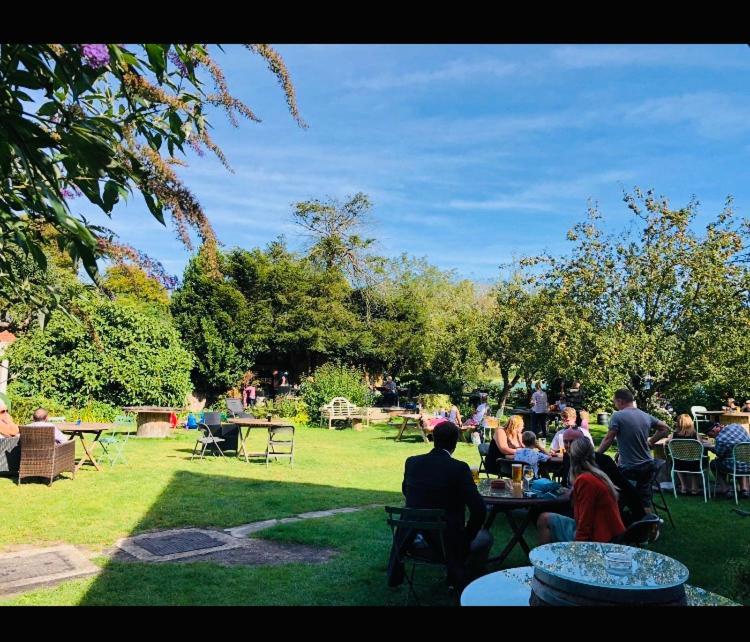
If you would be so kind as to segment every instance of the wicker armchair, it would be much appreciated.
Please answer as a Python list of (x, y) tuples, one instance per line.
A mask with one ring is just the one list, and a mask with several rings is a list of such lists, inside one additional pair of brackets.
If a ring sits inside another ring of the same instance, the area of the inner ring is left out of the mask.
[(55, 444), (55, 426), (20, 426), (21, 459), (18, 479), (20, 484), (24, 477), (42, 477), (48, 479), (48, 485), (52, 484), (56, 476), (63, 472), (71, 472), (75, 478), (75, 444), (73, 440), (59, 444)]

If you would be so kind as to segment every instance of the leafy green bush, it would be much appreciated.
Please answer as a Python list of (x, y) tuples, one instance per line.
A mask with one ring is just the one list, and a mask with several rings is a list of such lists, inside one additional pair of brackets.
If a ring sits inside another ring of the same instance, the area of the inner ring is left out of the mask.
[(419, 400), (423, 409), (431, 412), (441, 409), (449, 410), (452, 405), (452, 402), (450, 396), (446, 394), (421, 394)]
[(25, 397), (43, 396), (69, 408), (84, 408), (97, 401), (117, 406), (136, 405), (182, 405), (191, 389), (190, 379), (191, 357), (183, 347), (169, 315), (149, 312), (122, 301), (112, 301), (98, 294), (90, 293), (76, 300), (82, 321), (75, 320), (59, 312), (53, 314), (46, 329), (36, 328), (20, 337), (7, 351), (15, 395)]
[(123, 414), (120, 408), (103, 402), (93, 401), (79, 408), (70, 408), (59, 402), (42, 396), (22, 397), (14, 394), (12, 385), (9, 389), (11, 405), (11, 413), (16, 423), (26, 423), (31, 421), (33, 413), (37, 408), (44, 408), (48, 411), (50, 416), (63, 416), (69, 421), (76, 421), (80, 419), (84, 422), (112, 422), (119, 415)]
[(292, 420), (297, 424), (307, 424), (310, 420), (306, 404), (302, 399), (283, 397), (279, 397), (275, 400), (269, 399), (254, 408), (248, 409), (260, 418), (269, 414), (273, 416)]
[(311, 420), (316, 421), (320, 420), (320, 407), (328, 403), (335, 397), (344, 397), (357, 406), (366, 406), (372, 403), (372, 394), (366, 382), (363, 372), (355, 368), (329, 363), (320, 367), (314, 372), (313, 376), (303, 383), (301, 387), (301, 394)]

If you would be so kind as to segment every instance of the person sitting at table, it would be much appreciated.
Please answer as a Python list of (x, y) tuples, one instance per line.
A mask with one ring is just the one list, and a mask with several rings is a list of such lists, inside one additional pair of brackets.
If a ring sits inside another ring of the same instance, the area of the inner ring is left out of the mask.
[(41, 407), (34, 410), (32, 423), (26, 425), (32, 427), (54, 427), (55, 443), (63, 443), (69, 440), (53, 423), (47, 421), (49, 414), (47, 410)]
[(459, 408), (454, 404), (452, 404), (448, 415), (447, 420), (457, 426), (462, 426), (463, 420)]
[(593, 445), (586, 439), (578, 438), (570, 444), (570, 482), (572, 486), (571, 496), (573, 507), (573, 518), (555, 513), (543, 513), (537, 518), (538, 539), (540, 545), (555, 542), (575, 541), (608, 542), (625, 532), (618, 505), (618, 492), (611, 480), (596, 464)]
[[(733, 449), (736, 444), (750, 442), (750, 437), (744, 427), (737, 423), (726, 425), (716, 425), (709, 435), (715, 436), (715, 449), (716, 457), (711, 463), (711, 468), (717, 476), (719, 483), (719, 492), (723, 492), (728, 499), (734, 497), (734, 490), (728, 482), (727, 475), (734, 472), (734, 466)], [(741, 497), (750, 499), (750, 478), (742, 476), (739, 480), (741, 488)], [(750, 465), (743, 463), (737, 463), (737, 472), (745, 474), (750, 473)]]
[(480, 442), (482, 435), (482, 426), (485, 418), (489, 412), (489, 406), (487, 402), (488, 396), (486, 393), (481, 393), (479, 397), (477, 406), (476, 406), (472, 415), (462, 426), (463, 429), (467, 429), (471, 432), (477, 432), (480, 436)]
[[(684, 439), (697, 440), (697, 433), (692, 418), (687, 414), (680, 414), (676, 420), (676, 431), (669, 437), (667, 441), (675, 439)], [(697, 475), (684, 474), (677, 472), (680, 487), (678, 490), (680, 494), (696, 496), (700, 494)], [(699, 472), (700, 468), (700, 462), (696, 461), (686, 461), (676, 460), (679, 461), (678, 467), (683, 470)], [(704, 455), (705, 464), (708, 463), (707, 455)]]
[(495, 431), (489, 446), (488, 452), (485, 458), (485, 469), (490, 474), (499, 474), (500, 470), (497, 464), (498, 459), (504, 457), (513, 457), (518, 449), (523, 448), (522, 435), (524, 425), (522, 416), (518, 415), (513, 415), (508, 420), (505, 425), (498, 427)]
[(526, 431), (522, 433), (522, 439), (523, 447), (515, 450), (513, 461), (531, 465), (535, 477), (539, 477), (539, 462), (543, 463), (549, 460), (550, 456), (540, 448), (537, 442), (536, 435), (531, 431)]
[(736, 403), (735, 399), (731, 397), (729, 397), (726, 402), (726, 404), (723, 409), (729, 412), (735, 412), (739, 410), (739, 406)]
[(593, 439), (590, 432), (579, 429), (576, 425), (576, 420), (577, 414), (575, 408), (569, 407), (562, 411), (561, 416), (562, 427), (554, 435), (550, 449), (552, 455), (556, 456), (562, 455), (561, 450), (563, 446), (564, 434), (567, 429), (575, 429), (585, 436), (593, 443)]
[(18, 425), (13, 420), (4, 401), (0, 398), (0, 438), (11, 437), (15, 437), (19, 435)]
[(745, 401), (741, 409), (741, 412), (745, 412), (750, 413), (750, 400), (745, 400)]
[[(486, 507), (474, 481), (468, 464), (452, 457), (456, 447), (460, 432), (455, 424), (445, 421), (436, 426), (433, 433), (434, 448), (427, 453), (406, 458), (402, 487), (406, 508), (425, 509), (445, 509), (447, 526), (444, 537), (449, 582), (460, 589), (481, 573), (485, 566), (493, 541), (492, 535), (482, 527), (486, 517)], [(388, 586), (399, 586), (403, 580), (403, 565), (397, 563), (397, 546), (405, 544), (402, 540), (394, 543), (388, 567)], [(438, 556), (440, 547), (439, 542), (433, 541), (426, 532), (423, 541)], [(412, 531), (402, 535), (415, 537), (417, 533)], [(465, 521), (468, 508), (469, 520)]]

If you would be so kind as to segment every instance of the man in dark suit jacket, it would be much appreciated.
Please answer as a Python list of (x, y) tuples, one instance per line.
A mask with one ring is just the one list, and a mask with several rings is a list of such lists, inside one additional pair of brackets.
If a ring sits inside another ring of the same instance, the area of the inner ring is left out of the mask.
[[(429, 453), (410, 457), (406, 461), (402, 488), (407, 508), (440, 508), (445, 510), (447, 525), (445, 536), (445, 543), (449, 582), (460, 589), (469, 581), (480, 574), (485, 565), (492, 543), (492, 535), (482, 528), (486, 515), (486, 508), (472, 476), (470, 468), (466, 463), (452, 458), (460, 433), (458, 427), (447, 421), (437, 425), (433, 432), (434, 448)], [(389, 586), (401, 585), (403, 577), (403, 567), (397, 560), (399, 547), (412, 545), (418, 532), (412, 530), (407, 533), (397, 533), (389, 565)], [(435, 558), (441, 557), (439, 542), (432, 540), (426, 532), (423, 539)], [(471, 515), (465, 524), (466, 507)]]

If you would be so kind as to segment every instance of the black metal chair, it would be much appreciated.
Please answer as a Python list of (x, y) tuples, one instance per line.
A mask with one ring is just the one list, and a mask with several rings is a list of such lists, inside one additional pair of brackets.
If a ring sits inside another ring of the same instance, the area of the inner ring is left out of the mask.
[[(396, 552), (396, 562), (402, 564), (411, 563), (411, 575), (406, 569), (404, 575), (409, 588), (406, 598), (407, 606), (411, 595), (415, 601), (419, 606), (419, 600), (414, 587), (414, 573), (418, 565), (425, 566), (442, 567), (447, 574), (446, 550), (444, 537), (447, 525), (445, 511), (441, 509), (417, 509), (386, 506), (387, 522), (391, 529), (393, 537), (393, 546)], [(438, 551), (426, 544), (424, 540), (425, 535), (440, 545)], [(422, 536), (420, 541), (417, 535)]]
[(620, 535), (612, 539), (611, 543), (642, 547), (646, 546), (650, 543), (658, 539), (660, 529), (664, 522), (658, 515), (652, 514), (647, 514), (644, 518), (632, 524)]
[(225, 456), (219, 444), (226, 441), (222, 438), (214, 435), (212, 427), (205, 423), (199, 423), (198, 428), (203, 436), (198, 438), (191, 456), (191, 461), (194, 457), (200, 443), (202, 446), (199, 459), (203, 459), (206, 451), (210, 446), (213, 453), (215, 456), (217, 450), (222, 457)]
[(232, 417), (239, 418), (255, 418), (252, 414), (245, 411), (243, 407), (241, 399), (233, 398), (229, 398), (225, 399), (228, 412)]
[(266, 467), (271, 457), (279, 458), (282, 457), (289, 457), (291, 466), (293, 465), (294, 449), (294, 425), (286, 426), (273, 426), (269, 427), (269, 432), (266, 453)]
[[(673, 528), (676, 528), (671, 512), (661, 487), (661, 484), (658, 480), (661, 470), (666, 464), (666, 460), (654, 459), (653, 474), (651, 483), (652, 485), (652, 505), (657, 516), (659, 515), (660, 510), (666, 513)], [(658, 495), (660, 502), (655, 501)]]
[(477, 446), (480, 458), (480, 463), (478, 471), (478, 475), (484, 473), (487, 478), (491, 478), (485, 467), (484, 462), (489, 450), (490, 443), (482, 443)]

